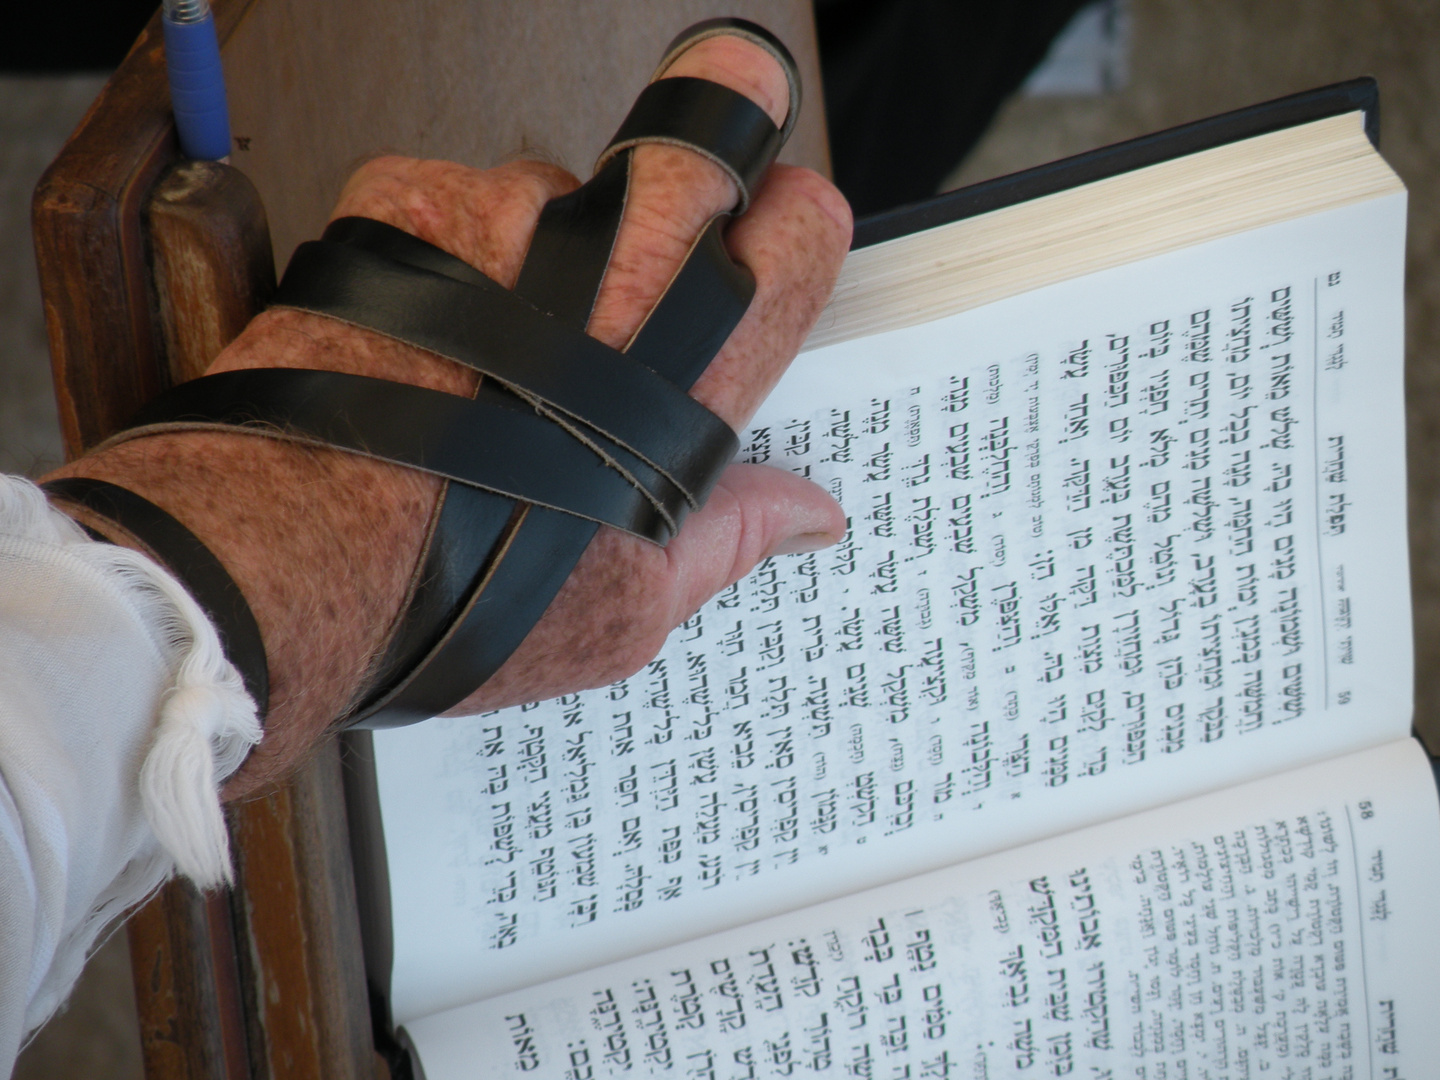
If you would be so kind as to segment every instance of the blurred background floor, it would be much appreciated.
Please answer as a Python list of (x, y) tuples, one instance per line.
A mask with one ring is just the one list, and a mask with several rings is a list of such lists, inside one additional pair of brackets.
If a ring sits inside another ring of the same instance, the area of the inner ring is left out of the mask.
[(43, 169), (49, 164), (104, 82), (100, 75), (62, 77), (0, 76), (0, 470), (35, 475), (60, 463), (62, 451), (51, 386), (44, 324), (36, 276), (29, 212), (31, 193)]
[[(950, 177), (947, 187), (969, 183), (1199, 117), (1360, 74), (1374, 74), (1381, 83), (1383, 153), (1411, 189), (1407, 301), (1412, 563), (1414, 577), (1433, 591), (1440, 585), (1440, 470), (1427, 448), (1440, 445), (1440, 123), (1440, 4), (1433, 0), (1133, 0), (1120, 12), (1128, 21), (1128, 58), (1109, 55), (1099, 86), (1112, 90), (1086, 96), (1017, 96), (1006, 105), (984, 139)], [(0, 468), (35, 475), (59, 461), (61, 449), (50, 388), (43, 322), (29, 237), (28, 203), (32, 186), (103, 82), (99, 77), (9, 77), (0, 77)], [(23, 1080), (87, 1077), (102, 1080), (140, 1077), (139, 1051), (124, 935), (118, 933), (95, 955), (66, 1013), (47, 1027), (22, 1056), (15, 1075)], [(1440, 617), (1419, 609), (1416, 622), (1420, 710), (1435, 711), (1440, 700), (1440, 651)], [(1074, 57), (1059, 57), (1051, 67), (1050, 89), (1076, 85), (1063, 71)]]

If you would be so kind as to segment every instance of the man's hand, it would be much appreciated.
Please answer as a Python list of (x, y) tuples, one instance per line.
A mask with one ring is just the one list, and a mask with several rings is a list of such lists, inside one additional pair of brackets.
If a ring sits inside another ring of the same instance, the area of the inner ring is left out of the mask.
[[(169, 510), (200, 536), (226, 565), (250, 602), (265, 640), (271, 668), (271, 707), (265, 740), (227, 786), (226, 797), (240, 797), (281, 777), (348, 706), (386, 642), (405, 596), (440, 485), (428, 475), (334, 451), (240, 434), (200, 432), (140, 438), (77, 461), (55, 475), (91, 475), (127, 486)], [(668, 633), (714, 594), (771, 554), (824, 547), (844, 535), (844, 513), (823, 490), (791, 474), (761, 466), (734, 466), (666, 549), (603, 527), (547, 613), (498, 673), (454, 711), (470, 713), (606, 684), (631, 674), (654, 656)], [(756, 275), (757, 293), (743, 321), (693, 390), (694, 396), (738, 430), (742, 428), (792, 358), (827, 300), (849, 241), (850, 214), (840, 193), (813, 172), (777, 166), (726, 236), (728, 249)], [(524, 161), (482, 172), (447, 163), (382, 158), (365, 165), (347, 185), (334, 214), (372, 217), (404, 229), (458, 256), (507, 286), (513, 285), (542, 205), (576, 186), (575, 179), (556, 167)], [(717, 166), (684, 149), (648, 145), (635, 151), (631, 196), (588, 332), (621, 349), (646, 317), (707, 220), (737, 200), (732, 183)], [(370, 332), (301, 312), (276, 310), (259, 316), (211, 368), (292, 367), (342, 370), (469, 395), (477, 375), (458, 364)], [(766, 52), (736, 37), (707, 38), (679, 58), (667, 74), (704, 77), (742, 91), (781, 122), (787, 109), (784, 75)]]

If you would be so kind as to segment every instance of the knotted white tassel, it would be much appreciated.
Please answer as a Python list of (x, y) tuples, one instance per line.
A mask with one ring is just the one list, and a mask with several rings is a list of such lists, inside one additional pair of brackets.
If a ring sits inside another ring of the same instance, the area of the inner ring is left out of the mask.
[(151, 611), (152, 626), (166, 638), (177, 662), (173, 685), (163, 699), (152, 743), (140, 773), (140, 791), (145, 814), (160, 843), (174, 858), (178, 870), (203, 889), (232, 881), (228, 835), (217, 795), (219, 783), (236, 769), (261, 735), (255, 707), (237, 670), (226, 660), (216, 632), (198, 605), (167, 573), (138, 556), (127, 570), (136, 589), (160, 596)]
[(261, 735), (255, 707), (245, 691), (241, 676), (225, 657), (217, 633), (197, 603), (165, 570), (135, 550), (91, 541), (70, 518), (48, 506), (40, 490), (20, 478), (4, 477), (0, 487), (0, 509), (23, 535), (65, 546), (69, 553), (118, 581), (167, 660), (174, 681), (161, 703), (152, 742), (140, 772), (140, 793), (145, 815), (159, 842), (175, 861), (176, 868), (202, 889), (231, 881), (229, 839), (218, 797), (218, 785), (235, 770)]
[(202, 889), (231, 881), (230, 851), (225, 823), (217, 798), (215, 747), (228, 741), (228, 737), (254, 723), (254, 710), (240, 688), (222, 688), (202, 678), (187, 682), (183, 667), (177, 685), (164, 702), (152, 745), (141, 769), (140, 782), (143, 807), (158, 840), (174, 859), (178, 870)]

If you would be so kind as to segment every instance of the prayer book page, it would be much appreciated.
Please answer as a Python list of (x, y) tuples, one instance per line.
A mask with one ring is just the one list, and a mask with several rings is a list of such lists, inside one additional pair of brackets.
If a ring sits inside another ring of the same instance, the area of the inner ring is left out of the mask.
[(1071, 829), (1407, 734), (1411, 683), (1401, 380), (1404, 196), (1398, 193), (1104, 271), (942, 319), (802, 354), (743, 439), (743, 459), (803, 472), (833, 492), (851, 516), (850, 536), (833, 550), (774, 559), (703, 607), (643, 670), (622, 683), (525, 708), (374, 735), (394, 913), (393, 1007), (399, 1022)]
[(1440, 808), (1428, 759), (1415, 741), (1404, 740), (954, 867), (415, 1022), (408, 1029), (430, 1080), (484, 1075), (750, 1077), (813, 1075), (931, 1078), (1028, 1075), (1110, 1077), (1391, 1077), (1427, 1075), (1440, 1053), (1433, 1008), (1440, 986), (1440, 948), (1430, 916), (1440, 882)]

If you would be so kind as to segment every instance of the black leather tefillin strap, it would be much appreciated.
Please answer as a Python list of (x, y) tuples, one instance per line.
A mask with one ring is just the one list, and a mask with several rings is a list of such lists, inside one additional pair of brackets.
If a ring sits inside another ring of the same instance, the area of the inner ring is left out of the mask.
[(633, 147), (656, 142), (691, 148), (720, 165), (740, 186), (740, 209), (788, 135), (799, 106), (798, 74), (788, 50), (766, 30), (742, 20), (718, 19), (689, 28), (674, 41), (655, 78), (687, 47), (717, 33), (746, 37), (770, 51), (785, 69), (791, 88), (789, 117), (781, 130), (747, 97), (709, 81), (681, 77), (651, 81), (587, 183), (544, 207), (514, 290), (506, 290), (466, 263), (400, 230), (366, 218), (337, 219), (318, 240), (297, 248), (273, 304), (333, 317), (449, 357), (486, 375), (472, 399), (361, 376), (311, 370), (253, 369), (208, 376), (176, 387), (145, 408), (118, 440), (173, 430), (215, 427), (336, 447), (429, 472), (445, 480), (406, 603), (384, 655), (341, 726), (387, 727), (423, 720), (455, 706), (495, 673), (537, 622), (603, 522), (662, 545), (676, 533), (687, 511), (700, 506), (739, 445), (732, 430), (687, 394), (744, 314), (754, 293), (753, 275), (730, 259), (722, 242), (723, 214), (710, 222), (648, 317), (622, 352), (584, 335), (625, 209)]

